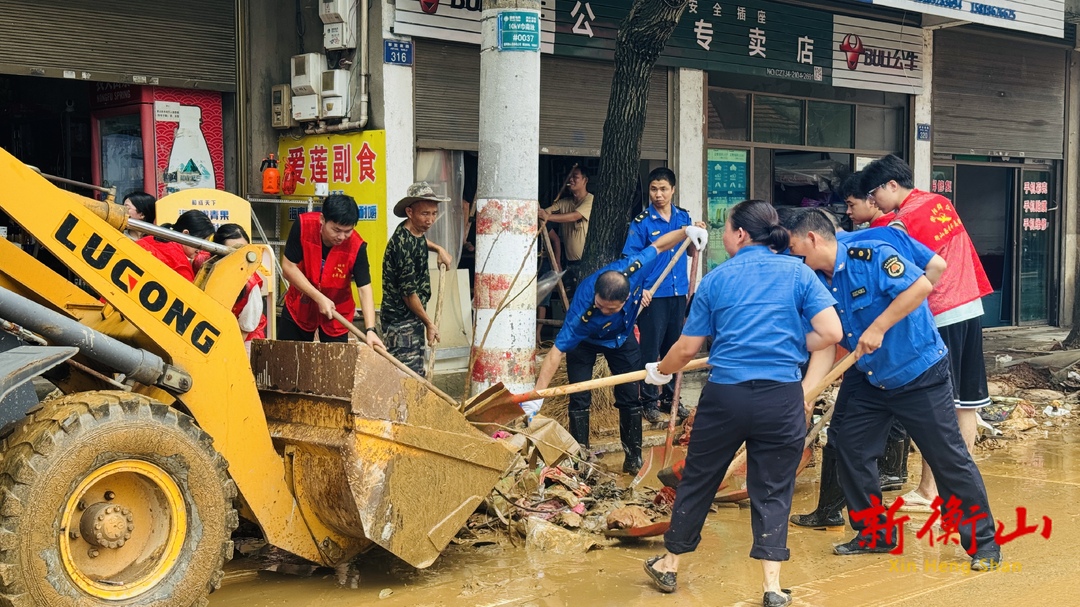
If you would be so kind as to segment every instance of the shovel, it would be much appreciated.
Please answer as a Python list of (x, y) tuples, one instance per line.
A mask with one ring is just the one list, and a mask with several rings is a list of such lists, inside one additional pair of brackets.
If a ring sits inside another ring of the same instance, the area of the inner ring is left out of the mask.
[[(746, 463), (746, 453), (744, 448), (733, 459), (713, 502), (726, 502), (739, 501), (748, 497), (745, 485)], [(849, 353), (835, 365), (832, 370), (805, 396), (805, 402), (812, 402), (830, 385), (844, 373), (855, 361), (853, 354)], [(662, 521), (643, 527), (618, 530), (620, 534), (609, 537), (650, 537), (660, 535), (666, 532), (670, 525), (670, 521)], [(814, 439), (827, 422), (831, 419), (835, 406), (832, 406), (809, 432), (804, 442), (804, 452), (796, 473), (800, 473), (805, 467), (808, 461), (808, 450)], [(726, 488), (731, 486), (733, 481), (741, 476), (742, 480), (738, 488), (725, 492)]]
[[(438, 292), (434, 316), (434, 323), (436, 327), (440, 327), (443, 304), (446, 267), (439, 263), (439, 269)], [(430, 347), (430, 356), (425, 375), (428, 380), (432, 381), (434, 377), (435, 356), (436, 350), (436, 343), (432, 343)]]
[[(675, 377), (675, 383), (673, 391), (672, 410), (669, 415), (668, 426), (664, 447), (655, 446), (650, 449), (649, 456), (629, 486), (634, 489), (652, 470), (660, 470), (670, 466), (673, 455), (673, 440), (677, 424), (678, 412), (683, 375), (681, 371)], [(689, 276), (689, 290), (688, 297), (692, 297), (696, 289), (696, 278), (699, 252), (695, 249), (691, 257), (691, 268)], [(653, 293), (660, 284), (659, 282), (652, 289)]]

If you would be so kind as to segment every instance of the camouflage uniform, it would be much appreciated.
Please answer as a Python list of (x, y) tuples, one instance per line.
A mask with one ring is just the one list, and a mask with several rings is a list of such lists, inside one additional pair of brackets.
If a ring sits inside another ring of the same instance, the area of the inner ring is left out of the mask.
[(425, 325), (405, 304), (405, 297), (415, 293), (425, 307), (431, 295), (430, 276), (428, 270), (428, 256), (427, 241), (424, 236), (414, 236), (403, 224), (397, 227), (387, 246), (383, 262), (383, 296), (381, 310), (384, 343), (391, 354), (421, 375), (424, 373), (423, 356), (425, 341)]

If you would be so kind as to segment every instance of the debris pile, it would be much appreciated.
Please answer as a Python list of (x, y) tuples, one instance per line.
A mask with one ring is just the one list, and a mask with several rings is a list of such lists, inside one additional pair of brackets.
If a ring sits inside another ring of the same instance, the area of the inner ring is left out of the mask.
[(483, 506), (474, 514), (455, 540), (457, 544), (474, 545), (498, 542), (505, 539), (517, 545), (523, 538), (526, 548), (558, 554), (573, 554), (608, 545), (610, 541), (599, 537), (613, 529), (648, 526), (670, 515), (670, 503), (657, 498), (658, 492), (652, 489), (620, 486), (618, 476), (608, 472), (588, 453), (582, 454), (577, 443), (563, 427), (550, 418), (538, 414), (528, 426), (517, 432), (503, 432), (496, 437), (519, 456), (517, 462), (495, 487)]

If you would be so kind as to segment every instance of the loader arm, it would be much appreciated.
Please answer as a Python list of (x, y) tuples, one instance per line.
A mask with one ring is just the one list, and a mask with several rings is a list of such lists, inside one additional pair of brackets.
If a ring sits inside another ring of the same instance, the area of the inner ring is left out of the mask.
[[(259, 247), (248, 246), (217, 261), (205, 280), (207, 292), (179, 276), (71, 194), (52, 185), (5, 151), (0, 149), (0, 172), (7, 187), (0, 208), (120, 313), (129, 323), (154, 342), (167, 361), (187, 372), (193, 380), (190, 390), (176, 398), (186, 406), (203, 430), (213, 437), (215, 448), (229, 461), (229, 472), (271, 544), (313, 561), (327, 563), (333, 559), (319, 548), (339, 541), (339, 537), (316, 521), (306, 522), (288, 485), (283, 460), (272, 444), (265, 416), (236, 319), (231, 312), (231, 303), (243, 284), (260, 263)], [(55, 275), (38, 281), (6, 266), (15, 255), (0, 257), (0, 274), (18, 278), (24, 291), (36, 292), (59, 310), (64, 293), (48, 294), (55, 285)]]

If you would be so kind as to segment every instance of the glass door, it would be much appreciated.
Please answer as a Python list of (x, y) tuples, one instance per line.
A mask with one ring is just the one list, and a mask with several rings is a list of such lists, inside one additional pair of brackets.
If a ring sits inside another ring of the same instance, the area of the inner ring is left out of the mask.
[(140, 114), (136, 111), (132, 113), (97, 118), (100, 141), (100, 157), (101, 185), (105, 187), (116, 186), (117, 202), (122, 202), (122, 198), (131, 191), (144, 190), (144, 150)]
[(1018, 221), (1019, 235), (1017, 246), (1018, 272), (1018, 320), (1020, 324), (1046, 324), (1049, 318), (1050, 266), (1054, 229), (1050, 207), (1054, 206), (1051, 201), (1051, 172), (1047, 170), (1025, 170), (1021, 170), (1019, 217)]

